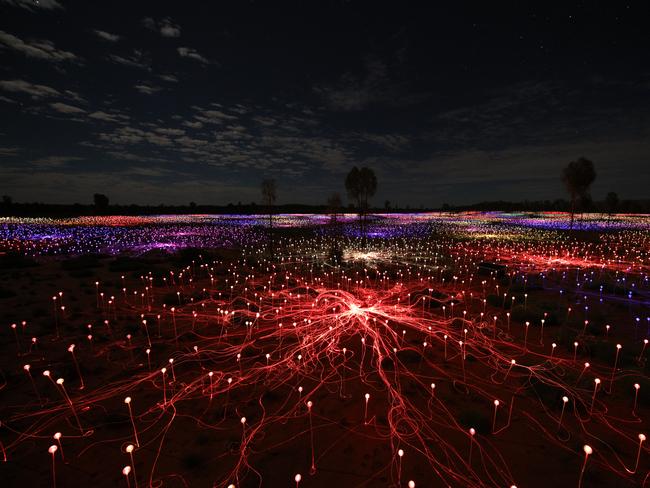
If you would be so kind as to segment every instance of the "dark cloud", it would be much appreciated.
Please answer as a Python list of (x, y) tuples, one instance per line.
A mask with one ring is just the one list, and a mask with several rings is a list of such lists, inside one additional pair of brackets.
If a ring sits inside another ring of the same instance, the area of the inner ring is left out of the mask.
[(158, 76), (165, 81), (174, 83), (178, 83), (179, 79), (175, 75), (169, 74), (163, 74)]
[(162, 19), (158, 21), (151, 17), (145, 17), (142, 21), (143, 24), (147, 29), (158, 32), (162, 37), (173, 38), (180, 37), (181, 33), (181, 29), (178, 25), (173, 22), (171, 18), (167, 17)]
[(100, 38), (107, 41), (112, 42), (116, 42), (120, 40), (121, 36), (104, 31), (100, 30), (93, 30), (94, 33)]
[(151, 68), (151, 61), (148, 55), (146, 55), (143, 51), (138, 49), (134, 49), (131, 54), (125, 55), (110, 54), (108, 57), (113, 62), (127, 66), (145, 70), (150, 72)]
[(0, 157), (5, 157), (14, 156), (18, 154), (20, 150), (19, 148), (15, 147), (0, 147)]
[(31, 58), (46, 60), (52, 62), (79, 61), (79, 57), (71, 52), (56, 48), (53, 42), (48, 40), (36, 39), (25, 41), (11, 34), (0, 30), (0, 46), (13, 50)]
[(32, 11), (35, 11), (40, 9), (44, 10), (48, 10), (63, 9), (63, 7), (58, 1), (54, 0), (0, 0), (0, 3), (17, 7)]
[(50, 107), (58, 112), (66, 114), (77, 114), (86, 113), (86, 110), (81, 108), (64, 103), (60, 102), (55, 102), (50, 104)]
[(186, 47), (178, 47), (177, 50), (178, 54), (182, 57), (192, 59), (206, 65), (213, 63), (202, 55), (199, 52), (192, 48)]
[(362, 110), (374, 102), (380, 101), (385, 98), (385, 87), (388, 81), (386, 65), (377, 59), (366, 63), (364, 72), (359, 76), (349, 72), (344, 73), (335, 83), (321, 84), (314, 87), (315, 92), (322, 96), (329, 107), (335, 110), (350, 111)]
[(11, 92), (28, 94), (35, 98), (41, 98), (59, 96), (60, 92), (55, 89), (45, 85), (37, 84), (22, 80), (14, 79), (16, 80), (0, 80), (0, 89)]
[(112, 122), (117, 123), (126, 121), (130, 118), (126, 115), (118, 113), (107, 113), (103, 111), (96, 111), (89, 114), (88, 117), (92, 119), (99, 120), (106, 122)]
[(373, 55), (369, 55), (364, 58), (359, 74), (351, 71), (346, 72), (333, 82), (322, 83), (316, 84), (313, 88), (314, 92), (321, 96), (329, 108), (336, 111), (360, 111), (370, 108), (375, 105), (393, 107), (404, 107), (424, 101), (430, 97), (432, 93), (424, 92), (415, 92), (409, 89), (399, 78), (400, 63), (389, 64), (385, 60)]
[(136, 84), (134, 87), (137, 91), (143, 94), (150, 95), (154, 94), (162, 90), (162, 89), (163, 88), (152, 85), (145, 83), (139, 83), (141, 84)]
[(181, 33), (180, 27), (172, 22), (171, 19), (167, 18), (168, 19), (164, 19), (159, 23), (160, 33), (163, 37), (167, 37), (172, 38), (179, 37)]
[(83, 161), (85, 158), (77, 156), (46, 156), (48, 157), (39, 158), (32, 161), (33, 165), (43, 168), (58, 168), (66, 165), (72, 163), (79, 161)]

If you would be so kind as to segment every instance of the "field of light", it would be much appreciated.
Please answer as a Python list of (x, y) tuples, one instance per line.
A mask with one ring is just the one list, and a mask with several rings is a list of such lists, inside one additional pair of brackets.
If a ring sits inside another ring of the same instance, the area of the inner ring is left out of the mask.
[(3, 319), (1, 366), (3, 402), (0, 407), (0, 452), (4, 480), (27, 486), (58, 486), (375, 487), (542, 487), (556, 479), (559, 486), (647, 486), (649, 479), (648, 430), (650, 306), (650, 216), (584, 214), (571, 231), (566, 213), (482, 213), (381, 214), (370, 217), (364, 238), (354, 215), (339, 216), (337, 224), (317, 215), (276, 215), (272, 233), (267, 230), (268, 216), (217, 216), (89, 217), (65, 219), (0, 219), (0, 301)]

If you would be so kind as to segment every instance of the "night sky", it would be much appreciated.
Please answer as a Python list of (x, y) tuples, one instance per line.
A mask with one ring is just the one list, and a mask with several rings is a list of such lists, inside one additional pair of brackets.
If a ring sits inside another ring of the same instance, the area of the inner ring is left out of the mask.
[(582, 156), (592, 159), (599, 174), (591, 192), (596, 201), (615, 190), (622, 199), (646, 198), (650, 181), (650, 35), (646, 2), (563, 2), (554, 8), (539, 2), (481, 2), (482, 6), (448, 4), (421, 11), (398, 1), (380, 9), (374, 2), (236, 2), (115, 2), (47, 0), (0, 0), (0, 191), (20, 202), (89, 203), (94, 192), (106, 193), (113, 203), (221, 204), (260, 201), (260, 180), (275, 177), (278, 185), (278, 203), (324, 203), (333, 190), (345, 194), (343, 179), (353, 165), (374, 168), (380, 185), (372, 203), (417, 207), (495, 200), (553, 199), (565, 196), (559, 172), (570, 161)]

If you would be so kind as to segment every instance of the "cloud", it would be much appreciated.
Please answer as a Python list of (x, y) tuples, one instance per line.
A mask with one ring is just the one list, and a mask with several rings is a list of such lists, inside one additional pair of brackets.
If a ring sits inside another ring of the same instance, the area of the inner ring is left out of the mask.
[(57, 111), (61, 113), (68, 114), (77, 114), (86, 113), (86, 110), (82, 109), (78, 107), (59, 102), (50, 103), (50, 107)]
[(164, 37), (174, 38), (180, 36), (181, 31), (179, 26), (175, 24), (168, 18), (161, 20), (159, 26), (160, 30), (160, 34)]
[(48, 40), (34, 40), (26, 42), (19, 38), (10, 34), (0, 30), (0, 46), (3, 45), (8, 48), (21, 53), (28, 57), (33, 58), (46, 60), (51, 62), (78, 61), (79, 59), (76, 55), (70, 52), (58, 49), (54, 45), (54, 43)]
[(31, 161), (36, 165), (42, 167), (57, 168), (65, 165), (70, 162), (81, 161), (85, 159), (85, 158), (77, 156), (48, 156)]
[(191, 121), (184, 121), (183, 124), (184, 125), (191, 128), (195, 129), (199, 129), (203, 127), (203, 123), (199, 121), (195, 122)]
[(624, 137), (639, 130), (639, 121), (644, 119), (647, 109), (646, 105), (631, 102), (643, 93), (635, 88), (615, 87), (619, 94), (615, 100), (611, 96), (612, 88), (599, 82), (543, 81), (519, 82), (490, 92), (482, 100), (433, 115), (430, 120), (430, 125), (420, 136), (421, 142), (428, 147), (458, 150), (473, 148), (492, 151), (514, 146), (572, 142), (579, 138), (590, 137), (594, 139)]
[(162, 88), (144, 83), (142, 83), (135, 85), (134, 88), (141, 93), (149, 95), (151, 95), (158, 92), (162, 90)]
[(263, 116), (259, 115), (261, 116), (256, 116), (252, 117), (252, 120), (263, 126), (271, 127), (277, 125), (278, 121), (275, 118), (266, 116)]
[(0, 157), (8, 157), (17, 155), (19, 151), (19, 148), (15, 147), (0, 147)]
[(210, 109), (202, 109), (198, 107), (193, 107), (198, 110), (198, 114), (194, 116), (194, 119), (207, 124), (221, 124), (225, 121), (236, 120), (238, 117), (224, 113), (223, 111)]
[(0, 96), (0, 101), (7, 103), (9, 103), (13, 104), (17, 103), (17, 102), (9, 98), (4, 96)]
[(143, 25), (148, 29), (152, 30), (156, 30), (156, 22), (153, 18), (149, 17), (145, 17), (142, 21)]
[(30, 95), (35, 98), (39, 98), (60, 96), (60, 92), (57, 90), (48, 86), (31, 83), (24, 80), (0, 80), (0, 89), (11, 92), (18, 93), (25, 93)]
[(124, 126), (112, 132), (106, 133), (99, 133), (98, 136), (101, 141), (122, 145), (131, 144), (137, 144), (143, 141), (146, 134), (146, 132), (140, 129), (134, 127)]
[(165, 81), (170, 82), (176, 83), (179, 81), (177, 77), (173, 75), (169, 74), (162, 74), (164, 75), (160, 75), (160, 78)]
[(185, 130), (172, 128), (157, 128), (156, 127), (155, 132), (168, 136), (181, 136), (185, 134)]
[(38, 9), (48, 10), (63, 9), (62, 5), (55, 0), (0, 0), (0, 3), (9, 5), (25, 9), (31, 11)]
[[(593, 187), (594, 198), (599, 199), (611, 190), (626, 194), (631, 198), (644, 198), (644, 183), (650, 175), (646, 160), (650, 149), (650, 143), (642, 137), (632, 137), (615, 141), (594, 141), (590, 139), (535, 145), (513, 145), (506, 148), (491, 151), (472, 148), (434, 152), (424, 158), (415, 160), (385, 156), (363, 160), (358, 163), (373, 167), (377, 171), (380, 182), (390, 180), (391, 191), (397, 194), (408, 195), (410, 203), (418, 200), (429, 205), (438, 205), (444, 201), (457, 204), (465, 204), (503, 199), (516, 200), (539, 200), (566, 197), (560, 176), (563, 167), (570, 161), (584, 155), (593, 160), (598, 174)], [(639, 176), (633, 181), (629, 180), (629, 173)]]
[(177, 50), (180, 56), (183, 57), (193, 59), (203, 64), (211, 64), (211, 61), (206, 58), (196, 51), (195, 49), (187, 47), (178, 47)]
[(69, 90), (64, 90), (64, 95), (68, 98), (74, 101), (82, 103), (87, 103), (86, 99), (84, 99), (81, 95), (76, 92)]
[(360, 110), (365, 108), (374, 101), (380, 98), (381, 87), (387, 83), (387, 68), (385, 64), (377, 59), (365, 63), (362, 75), (356, 75), (350, 72), (343, 74), (334, 84), (328, 85), (327, 84), (314, 87), (314, 91), (323, 96), (330, 107), (336, 110), (347, 111), (353, 111)]
[(87, 116), (90, 118), (107, 122), (113, 122), (115, 123), (125, 121), (129, 119), (129, 117), (125, 115), (121, 114), (112, 114), (101, 111), (98, 111), (91, 113)]
[(147, 71), (151, 71), (151, 63), (149, 57), (144, 54), (142, 50), (135, 49), (132, 55), (128, 56), (121, 56), (112, 54), (107, 57), (112, 61), (126, 66), (142, 69)]
[(143, 25), (148, 29), (157, 32), (159, 32), (161, 36), (169, 38), (176, 38), (180, 36), (181, 32), (181, 28), (170, 19), (172, 18), (166, 17), (159, 21), (157, 21), (151, 17), (145, 17), (142, 21)]
[(414, 91), (404, 83), (394, 80), (392, 74), (400, 71), (398, 66), (388, 64), (375, 56), (367, 56), (359, 73), (346, 72), (333, 83), (322, 83), (314, 86), (313, 91), (322, 97), (331, 110), (352, 112), (364, 110), (376, 105), (391, 107), (407, 107), (423, 101), (430, 97), (431, 93)]
[(167, 126), (149, 122), (135, 126), (120, 126), (95, 134), (101, 145), (91, 147), (105, 154), (130, 152), (133, 161), (154, 158), (163, 158), (180, 163), (208, 165), (227, 168), (235, 173), (262, 170), (275, 174), (295, 178), (312, 171), (340, 173), (355, 156), (338, 137), (324, 137), (317, 133), (308, 133), (314, 126), (301, 115), (297, 117), (270, 113), (256, 124), (244, 114), (238, 112), (254, 112), (253, 108), (236, 105), (227, 107), (214, 103), (205, 108), (198, 106), (191, 107), (194, 112), (185, 120), (180, 116), (171, 116), (176, 124)]
[(383, 149), (393, 152), (401, 152), (410, 147), (411, 142), (410, 138), (403, 135), (395, 134), (377, 134), (365, 132), (360, 134), (355, 134), (354, 138), (358, 140), (368, 142), (378, 146)]
[[(168, 147), (173, 145), (172, 139), (166, 135), (151, 131), (144, 130), (136, 127), (122, 126), (111, 132), (103, 132), (98, 134), (99, 140), (121, 146), (128, 145), (134, 145), (146, 142), (155, 146)], [(151, 158), (150, 154), (147, 158)]]
[(116, 42), (121, 39), (121, 36), (104, 31), (100, 30), (93, 30), (94, 33), (100, 38), (107, 41), (112, 42)]

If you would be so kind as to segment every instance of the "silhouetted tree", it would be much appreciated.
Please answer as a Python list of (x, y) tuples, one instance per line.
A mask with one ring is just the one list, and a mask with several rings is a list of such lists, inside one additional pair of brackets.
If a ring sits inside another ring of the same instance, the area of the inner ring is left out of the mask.
[(99, 213), (105, 212), (108, 208), (109, 204), (109, 199), (106, 195), (98, 193), (93, 194), (93, 200), (96, 212)]
[(359, 169), (355, 166), (348, 174), (345, 181), (345, 185), (349, 198), (355, 201), (357, 206), (363, 242), (365, 245), (365, 239), (364, 222), (368, 207), (368, 200), (376, 193), (377, 187), (377, 179), (373, 170), (366, 167)]
[(196, 202), (192, 201), (189, 204), (190, 209), (193, 211), (195, 210), (197, 206)]
[(576, 204), (579, 198), (583, 199), (588, 195), (589, 189), (596, 177), (596, 174), (593, 163), (589, 160), (582, 157), (577, 160), (570, 162), (564, 169), (562, 173), (562, 179), (569, 194), (571, 201), (571, 219), (570, 228), (573, 228)]
[(384, 207), (385, 211), (389, 211), (390, 209), (390, 202), (389, 200), (385, 200), (384, 205)]
[(273, 207), (277, 198), (275, 179), (266, 179), (262, 181), (261, 188), (262, 198), (263, 204), (267, 206), (267, 209), (269, 217), (269, 227), (272, 228), (273, 223), (272, 219), (273, 215)]
[(336, 224), (338, 215), (342, 206), (342, 200), (340, 194), (337, 192), (331, 194), (327, 201), (328, 212), (330, 213), (332, 223)]

